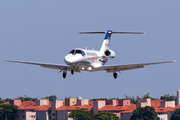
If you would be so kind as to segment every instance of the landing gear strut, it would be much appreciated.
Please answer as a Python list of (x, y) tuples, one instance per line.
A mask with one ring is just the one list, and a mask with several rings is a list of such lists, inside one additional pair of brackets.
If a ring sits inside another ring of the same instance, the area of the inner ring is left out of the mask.
[(118, 75), (117, 74), (116, 72), (113, 73), (114, 79), (116, 79)]
[(71, 72), (72, 76), (74, 74), (74, 70), (72, 68)]
[(63, 78), (66, 78), (67, 74), (67, 71), (65, 69), (63, 72)]

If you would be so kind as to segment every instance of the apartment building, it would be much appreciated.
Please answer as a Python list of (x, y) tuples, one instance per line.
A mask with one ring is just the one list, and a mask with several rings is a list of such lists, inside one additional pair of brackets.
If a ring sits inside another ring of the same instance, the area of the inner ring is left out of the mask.
[(16, 105), (18, 106), (19, 114), (16, 120), (73, 120), (67, 116), (73, 111), (77, 109), (85, 108), (90, 111), (92, 111), (94, 115), (95, 114), (99, 112), (110, 112), (117, 115), (122, 120), (129, 120), (134, 110), (140, 107), (142, 107), (149, 106), (154, 107), (155, 111), (160, 119), (163, 120), (170, 120), (170, 117), (175, 110), (180, 108), (180, 103), (179, 105), (175, 105), (175, 101), (154, 100), (148, 99), (150, 98), (144, 99), (138, 99), (137, 103), (135, 104), (130, 103), (130, 100), (100, 100), (90, 101), (87, 99), (82, 99), (82, 97), (77, 97), (79, 98), (65, 98), (65, 102), (63, 102), (63, 100), (50, 101), (46, 99), (42, 100), (30, 101), (21, 102), (21, 100), (11, 100), (8, 102), (2, 104), (7, 104)]

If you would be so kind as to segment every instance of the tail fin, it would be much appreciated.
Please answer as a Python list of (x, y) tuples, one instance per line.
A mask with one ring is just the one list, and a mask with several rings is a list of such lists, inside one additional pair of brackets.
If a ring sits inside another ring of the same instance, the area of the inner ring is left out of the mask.
[(111, 30), (108, 30), (106, 33), (104, 40), (101, 47), (100, 52), (104, 53), (106, 50), (110, 50), (109, 49), (110, 40), (112, 32)]
[(110, 40), (111, 36), (111, 34), (145, 34), (142, 32), (114, 32), (111, 30), (106, 31), (108, 32), (80, 32), (80, 34), (106, 34), (102, 45), (100, 51), (100, 52), (104, 52), (109, 49)]

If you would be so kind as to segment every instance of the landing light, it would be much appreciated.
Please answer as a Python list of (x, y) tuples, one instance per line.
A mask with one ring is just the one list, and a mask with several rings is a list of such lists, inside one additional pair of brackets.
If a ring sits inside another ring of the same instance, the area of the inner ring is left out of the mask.
[(88, 67), (88, 70), (92, 70), (92, 67)]
[(82, 67), (82, 71), (83, 70), (86, 68)]

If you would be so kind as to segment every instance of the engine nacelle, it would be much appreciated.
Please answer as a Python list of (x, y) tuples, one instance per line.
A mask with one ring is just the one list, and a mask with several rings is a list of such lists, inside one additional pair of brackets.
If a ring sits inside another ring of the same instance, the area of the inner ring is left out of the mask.
[(116, 58), (115, 57), (115, 52), (111, 50), (106, 50), (104, 53), (104, 55), (110, 59)]

